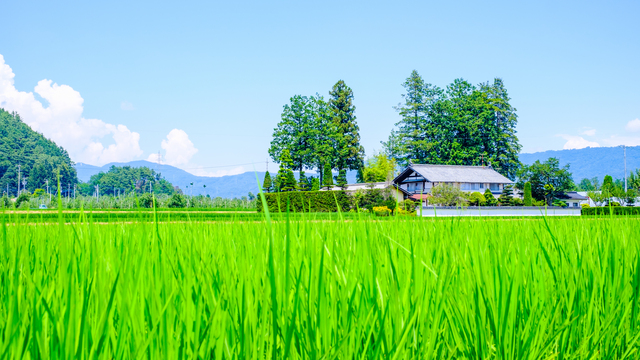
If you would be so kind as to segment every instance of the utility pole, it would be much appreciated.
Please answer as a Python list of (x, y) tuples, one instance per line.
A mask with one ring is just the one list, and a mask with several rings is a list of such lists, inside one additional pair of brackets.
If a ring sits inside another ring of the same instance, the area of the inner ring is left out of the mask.
[(69, 200), (70, 194), (70, 183), (68, 183), (68, 188), (67, 197)]
[(74, 184), (74, 194), (73, 192), (74, 196), (74, 201), (76, 197), (76, 186), (78, 185)]
[(624, 178), (625, 190), (625, 194), (627, 191), (627, 175), (626, 158), (626, 145), (623, 145), (624, 161)]
[(21, 165), (18, 165), (18, 189), (17, 196), (21, 195), (20, 194), (20, 185), (21, 169)]
[(52, 199), (51, 198), (51, 193), (50, 195), (49, 188), (49, 181), (48, 179), (46, 180), (47, 194), (49, 194), (50, 196), (50, 203)]

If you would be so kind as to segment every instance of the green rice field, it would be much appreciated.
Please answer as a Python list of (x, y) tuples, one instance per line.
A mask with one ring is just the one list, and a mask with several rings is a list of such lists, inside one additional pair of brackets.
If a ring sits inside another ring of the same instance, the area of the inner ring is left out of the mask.
[(396, 217), (383, 220), (355, 215), (280, 215), (267, 221), (261, 214), (246, 219), (232, 216), (211, 223), (188, 217), (176, 222), (148, 213), (125, 218), (72, 221), (55, 213), (49, 220), (4, 213), (0, 233), (0, 359), (622, 359), (640, 359), (640, 217), (492, 219), (476, 218), (425, 219), (409, 217)]

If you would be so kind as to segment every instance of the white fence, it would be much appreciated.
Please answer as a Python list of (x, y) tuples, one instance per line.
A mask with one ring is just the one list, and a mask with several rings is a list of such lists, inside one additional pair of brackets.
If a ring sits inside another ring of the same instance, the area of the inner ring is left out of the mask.
[[(545, 207), (495, 207), (478, 207), (470, 206), (465, 208), (449, 207), (444, 207), (422, 206), (422, 217), (439, 217), (462, 216), (513, 216), (517, 217), (526, 216), (581, 216), (581, 208)], [(420, 208), (417, 208), (417, 215), (420, 216)]]

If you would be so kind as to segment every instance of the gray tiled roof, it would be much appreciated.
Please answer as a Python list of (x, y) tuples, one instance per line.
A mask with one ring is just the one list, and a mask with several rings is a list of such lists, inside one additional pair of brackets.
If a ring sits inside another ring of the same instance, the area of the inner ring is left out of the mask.
[(448, 182), (471, 183), (492, 183), (511, 184), (513, 182), (496, 171), (492, 168), (479, 166), (445, 165), (414, 164), (410, 167), (424, 177), (430, 182)]

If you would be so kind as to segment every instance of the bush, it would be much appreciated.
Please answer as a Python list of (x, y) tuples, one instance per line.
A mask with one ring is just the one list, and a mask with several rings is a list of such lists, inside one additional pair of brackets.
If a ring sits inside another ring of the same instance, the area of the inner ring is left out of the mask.
[[(357, 191), (353, 196), (353, 207), (357, 208), (361, 210), (366, 209), (371, 212), (374, 206), (385, 206), (385, 197), (389, 198), (388, 195), (384, 190), (378, 189), (362, 189)], [(395, 204), (391, 207), (395, 209)]]
[(175, 193), (168, 200), (166, 206), (169, 208), (186, 208), (187, 206), (187, 202), (186, 198), (182, 195)]
[(556, 200), (553, 201), (552, 206), (565, 207), (567, 207), (568, 206), (566, 202), (561, 200), (556, 199)]
[(484, 195), (478, 192), (472, 192), (469, 198), (469, 204), (472, 206), (483, 206), (487, 203), (486, 199)]
[(615, 207), (619, 207), (620, 205), (620, 203), (618, 202), (612, 201), (610, 204), (610, 206)]
[[(339, 205), (341, 211), (346, 212), (351, 209), (351, 197), (344, 191), (319, 191), (313, 192), (294, 192), (274, 193), (264, 194), (268, 206), (269, 212), (286, 212), (288, 206), (290, 212), (337, 212)], [(257, 196), (257, 211), (262, 212), (263, 208), (261, 196)]]
[(531, 190), (531, 184), (530, 182), (526, 182), (524, 186), (524, 198), (523, 200), (524, 206), (532, 206), (533, 204), (533, 200)]
[(10, 207), (11, 206), (11, 202), (9, 198), (5, 195), (1, 198), (0, 199), (0, 208), (6, 209)]
[(45, 195), (46, 194), (45, 190), (41, 189), (36, 189), (33, 194), (34, 197), (41, 197)]
[(25, 191), (20, 194), (16, 200), (15, 204), (15, 208), (20, 208), (23, 203), (25, 203), (28, 205), (30, 199), (30, 195), (29, 193)]
[(590, 205), (587, 203), (583, 203), (582, 205), (581, 203), (581, 208), (583, 209), (590, 208)]
[(488, 206), (496, 206), (497, 204), (497, 200), (490, 190), (491, 189), (487, 188), (484, 193), (485, 201), (485, 205)]
[(441, 184), (432, 188), (432, 192), (431, 193), (432, 197), (429, 201), (430, 203), (443, 206), (467, 206), (469, 202), (466, 194), (457, 187), (453, 185), (445, 184)]
[(614, 215), (640, 215), (640, 207), (610, 207), (607, 206), (603, 207), (590, 207), (582, 208), (582, 214), (587, 216), (592, 215), (610, 215), (610, 208)]
[(373, 211), (376, 216), (390, 216), (392, 210), (385, 206), (379, 206), (377, 207), (373, 207)]
[(514, 206), (524, 206), (524, 201), (521, 199), (517, 198), (513, 198), (511, 201), (511, 205)]
[(417, 203), (409, 199), (406, 199), (406, 200), (399, 202), (397, 207), (397, 211), (411, 212), (411, 213), (415, 212), (417, 204)]
[(142, 208), (149, 208), (153, 207), (153, 197), (151, 194), (147, 193), (145, 193), (138, 198), (139, 206)]

